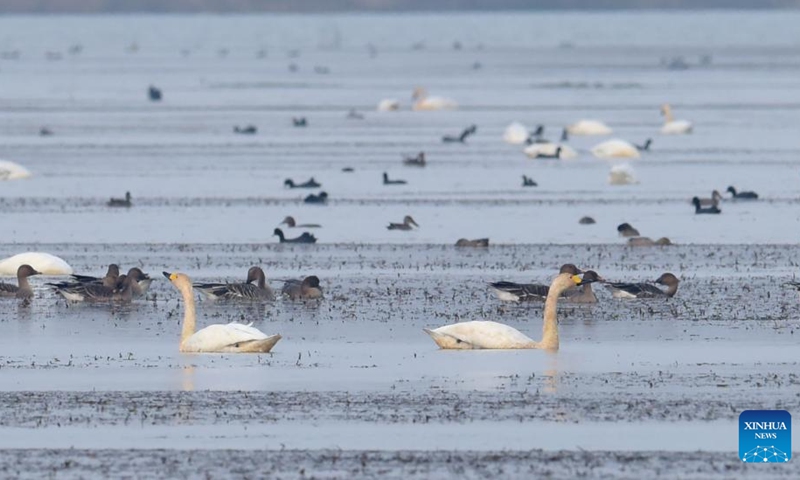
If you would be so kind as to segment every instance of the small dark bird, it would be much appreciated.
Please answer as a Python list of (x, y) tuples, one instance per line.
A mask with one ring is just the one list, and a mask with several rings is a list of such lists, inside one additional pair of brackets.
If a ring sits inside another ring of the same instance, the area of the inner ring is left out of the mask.
[(258, 133), (257, 132), (257, 127), (253, 125), (248, 125), (244, 127), (235, 126), (233, 130), (235, 132), (233, 133), (242, 134), (246, 134), (250, 135)]
[(283, 231), (279, 228), (274, 228), (273, 236), (279, 236), (279, 243), (297, 243), (312, 244), (317, 242), (317, 238), (312, 234), (308, 232), (304, 232), (299, 236), (295, 238), (285, 238)]
[(361, 120), (364, 119), (364, 115), (358, 112), (354, 109), (351, 109), (348, 113), (346, 118), (351, 119)]
[(321, 184), (315, 181), (315, 180), (312, 176), (308, 181), (299, 184), (295, 184), (292, 179), (286, 179), (284, 182), (284, 186), (292, 189), (297, 188), (317, 188), (321, 187)]
[(569, 134), (567, 129), (565, 127), (562, 131), (561, 139), (559, 139), (563, 142), (564, 142), (568, 141), (569, 137)]
[(290, 228), (319, 228), (322, 226), (318, 224), (297, 224), (295, 220), (292, 216), (287, 216), (280, 224), (285, 224)]
[(650, 147), (652, 143), (652, 139), (648, 138), (644, 144), (642, 145), (635, 145), (638, 151), (649, 151)]
[(49, 136), (53, 135), (53, 132), (49, 129), (46, 127), (42, 127), (39, 132), (39, 135), (42, 136)]
[(307, 120), (304, 116), (299, 118), (293, 118), (292, 121), (294, 126), (297, 127), (306, 127), (308, 123), (307, 124)]
[(596, 222), (593, 218), (588, 216), (584, 216), (579, 220), (579, 224), (583, 225), (587, 225), (596, 224)]
[(390, 223), (387, 227), (388, 230), (396, 230), (409, 231), (413, 229), (412, 225), (418, 227), (419, 226), (412, 217), (408, 215), (404, 217), (403, 223)]
[(154, 102), (161, 101), (162, 99), (162, 94), (161, 90), (151, 85), (148, 91), (149, 99)]
[(111, 198), (107, 203), (107, 207), (126, 207), (128, 208), (132, 206), (131, 197), (130, 192), (126, 192), (124, 199), (116, 198)]
[(523, 182), (522, 186), (525, 187), (534, 187), (539, 185), (532, 179), (533, 178), (527, 177), (525, 174), (521, 177), (523, 178)]
[(695, 197), (691, 200), (695, 207), (695, 214), (720, 214), (721, 210), (715, 205), (712, 205), (708, 207), (701, 207), (701, 203), (699, 197)]
[(354, 168), (350, 167), (343, 167), (341, 171), (346, 173), (350, 173), (354, 172)]
[(626, 237), (636, 237), (640, 236), (639, 231), (626, 222), (618, 225), (617, 230), (621, 236)]
[(729, 186), (726, 191), (731, 193), (733, 199), (740, 200), (754, 200), (758, 199), (758, 194), (752, 191), (738, 192), (733, 186)]
[(560, 159), (562, 148), (561, 146), (558, 146), (553, 154), (550, 154), (542, 152), (537, 152), (536, 156), (533, 158), (542, 159)]
[(304, 203), (315, 204), (324, 204), (327, 202), (328, 194), (323, 191), (316, 195), (311, 194), (304, 198)]
[(481, 248), (489, 246), (489, 239), (487, 238), (469, 240), (464, 238), (460, 238), (455, 245), (457, 247), (468, 247)]
[(448, 143), (465, 143), (466, 139), (477, 131), (477, 125), (473, 125), (465, 129), (464, 129), (460, 135), (456, 137), (452, 136), (444, 136), (442, 139), (443, 142)]
[(545, 129), (544, 125), (537, 125), (536, 130), (531, 133), (526, 140), (526, 144), (541, 143), (546, 141), (541, 138), (543, 135)]
[(404, 158), (403, 163), (404, 165), (411, 166), (423, 167), (426, 165), (426, 161), (424, 152), (420, 152), (416, 157), (408, 157)]
[(386, 185), (402, 185), (407, 184), (407, 181), (403, 180), (390, 180), (387, 173), (385, 171), (383, 174), (383, 184)]

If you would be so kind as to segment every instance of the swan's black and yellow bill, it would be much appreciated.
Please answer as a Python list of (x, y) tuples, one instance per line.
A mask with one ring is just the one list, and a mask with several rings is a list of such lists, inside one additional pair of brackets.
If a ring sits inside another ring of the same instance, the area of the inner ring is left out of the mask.
[(163, 276), (169, 280), (172, 281), (176, 279), (177, 278), (177, 274), (175, 273), (171, 273), (164, 271), (162, 271)]

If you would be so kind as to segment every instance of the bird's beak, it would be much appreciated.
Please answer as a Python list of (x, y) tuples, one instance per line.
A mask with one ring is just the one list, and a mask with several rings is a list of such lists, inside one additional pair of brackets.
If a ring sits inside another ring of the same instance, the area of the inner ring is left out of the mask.
[(33, 275), (41, 275), (42, 273), (38, 271), (35, 271), (35, 269)]
[(576, 285), (582, 285), (580, 284), (584, 281), (577, 275), (573, 275), (571, 278)]
[(164, 277), (168, 279), (169, 280), (171, 280), (171, 274), (169, 272), (163, 271), (162, 273)]

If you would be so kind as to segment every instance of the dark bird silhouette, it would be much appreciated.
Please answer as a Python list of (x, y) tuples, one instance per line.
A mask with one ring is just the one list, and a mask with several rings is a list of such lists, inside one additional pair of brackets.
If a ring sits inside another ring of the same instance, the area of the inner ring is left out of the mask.
[(328, 194), (323, 191), (316, 195), (311, 194), (304, 198), (304, 203), (315, 204), (324, 204), (327, 202)]
[(307, 181), (296, 185), (292, 179), (286, 179), (284, 182), (284, 186), (290, 188), (317, 188), (321, 187), (321, 184), (315, 181), (316, 180), (312, 177)]
[(157, 102), (162, 100), (162, 91), (154, 86), (150, 85), (148, 91), (149, 99), (154, 102)]
[(473, 125), (463, 130), (461, 134), (457, 137), (448, 135), (443, 137), (442, 141), (446, 143), (465, 143), (466, 139), (471, 135), (475, 134), (477, 130), (477, 125)]
[(385, 171), (383, 174), (383, 184), (386, 185), (402, 185), (407, 184), (407, 181), (398, 179), (394, 180), (390, 180), (387, 173)]
[(701, 207), (700, 199), (697, 197), (695, 197), (691, 200), (695, 207), (695, 214), (720, 214), (721, 211), (715, 204), (705, 208)]
[(729, 186), (726, 191), (731, 193), (733, 199), (740, 200), (754, 200), (758, 199), (758, 194), (752, 191), (738, 192), (733, 186)]
[(423, 167), (426, 165), (426, 161), (424, 152), (419, 152), (418, 156), (412, 157), (405, 157), (402, 164), (409, 166)]
[(132, 205), (130, 192), (126, 192), (124, 199), (116, 198), (112, 198), (107, 202), (107, 206), (112, 207), (131, 207)]
[(235, 126), (233, 130), (235, 132), (233, 133), (242, 134), (247, 134), (251, 135), (257, 133), (257, 127), (253, 125), (248, 125), (244, 127)]
[(639, 145), (637, 144), (635, 145), (638, 151), (649, 151), (650, 147), (652, 143), (652, 139), (648, 138), (643, 145)]
[(300, 236), (293, 238), (286, 238), (282, 230), (278, 228), (274, 228), (273, 236), (279, 236), (279, 243), (299, 243), (312, 244), (317, 242), (317, 238), (312, 234), (308, 232), (303, 232)]
[(521, 177), (523, 178), (523, 182), (522, 186), (525, 187), (534, 187), (539, 185), (532, 179), (533, 178), (527, 177), (525, 174)]
[(304, 116), (299, 118), (293, 118), (292, 121), (294, 126), (297, 127), (306, 127), (308, 123), (307, 124), (307, 120)]

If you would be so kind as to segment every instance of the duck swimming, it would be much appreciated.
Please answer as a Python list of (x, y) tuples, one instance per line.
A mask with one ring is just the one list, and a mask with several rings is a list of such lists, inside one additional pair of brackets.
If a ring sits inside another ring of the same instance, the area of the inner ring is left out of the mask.
[(17, 271), (17, 278), (18, 284), (16, 285), (5, 283), (0, 283), (0, 298), (9, 298), (28, 299), (33, 298), (34, 294), (31, 286), (28, 281), (28, 277), (41, 274), (29, 265), (25, 264), (20, 266)]
[(388, 230), (397, 230), (408, 231), (413, 230), (413, 226), (420, 227), (414, 220), (411, 216), (408, 215), (404, 217), (403, 223), (390, 223), (387, 227)]
[(697, 196), (692, 199), (692, 202), (695, 207), (695, 214), (720, 214), (721, 210), (715, 205), (712, 205), (704, 208), (700, 206), (700, 200)]
[(402, 185), (407, 184), (407, 181), (403, 180), (395, 179), (397, 180), (390, 180), (388, 176), (388, 173), (384, 172), (383, 175), (383, 184), (386, 185)]
[(304, 198), (304, 203), (315, 204), (323, 204), (327, 203), (328, 194), (323, 191), (316, 195), (310, 194)]
[(738, 192), (733, 186), (729, 186), (726, 191), (732, 194), (732, 198), (738, 200), (754, 200), (758, 199), (758, 194), (752, 191)]
[(132, 205), (130, 192), (126, 192), (124, 199), (116, 198), (111, 198), (107, 203), (107, 207), (121, 207), (130, 208)]
[(628, 246), (636, 247), (641, 246), (668, 246), (673, 245), (669, 238), (665, 237), (662, 237), (656, 240), (655, 241), (648, 237), (634, 237), (628, 239)]
[(596, 220), (589, 216), (585, 216), (580, 219), (579, 220), (579, 224), (584, 225), (589, 225), (596, 224)]
[(151, 101), (156, 102), (161, 101), (162, 99), (162, 91), (154, 86), (150, 85), (148, 89), (148, 96)]
[(463, 132), (458, 136), (444, 136), (441, 140), (445, 143), (465, 143), (467, 137), (475, 133), (476, 133), (477, 128), (475, 124), (461, 131)]
[(314, 177), (311, 177), (308, 181), (301, 183), (297, 184), (291, 179), (286, 179), (284, 182), (284, 186), (292, 189), (297, 188), (317, 188), (321, 187), (321, 184), (315, 181)]
[(110, 288), (116, 287), (118, 278), (120, 275), (119, 265), (113, 263), (108, 266), (106, 274), (104, 277), (98, 277), (83, 275), (72, 274), (71, 277), (75, 283), (84, 284), (100, 284)]
[(306, 127), (308, 124), (307, 120), (304, 116), (299, 118), (292, 118), (293, 126), (298, 127)]
[[(270, 301), (276, 298), (271, 288), (266, 283), (266, 277), (262, 269), (257, 266), (253, 266), (248, 271), (245, 283), (194, 283), (192, 287), (198, 290), (210, 300), (241, 300)], [(256, 285), (252, 284), (255, 280)]]
[(253, 125), (249, 125), (244, 127), (234, 126), (234, 130), (233, 128), (234, 133), (241, 134), (251, 135), (257, 133), (257, 127)]
[(649, 151), (653, 140), (648, 138), (643, 145), (634, 144), (638, 151)]
[(403, 164), (409, 166), (423, 167), (426, 165), (426, 161), (424, 152), (420, 152), (416, 157), (405, 157), (403, 160)]
[(464, 238), (462, 238), (456, 241), (455, 247), (466, 247), (481, 248), (489, 246), (489, 239), (487, 238), (469, 240)]
[(627, 237), (636, 237), (640, 236), (639, 231), (632, 226), (628, 222), (618, 225), (617, 230), (620, 236)]
[(701, 198), (695, 197), (689, 202), (694, 204), (694, 198), (698, 198), (701, 206), (717, 206), (723, 198), (718, 190), (713, 190), (710, 198)]
[(679, 279), (670, 273), (663, 273), (654, 283), (667, 286), (667, 290), (663, 290), (650, 283), (608, 283), (606, 284), (611, 291), (614, 298), (671, 298), (676, 294), (678, 287)]
[(302, 281), (298, 280), (289, 280), (285, 281), (282, 291), (282, 295), (287, 297), (291, 300), (302, 300), (323, 298), (323, 293), (320, 284), (319, 278), (316, 276), (307, 276)]
[[(542, 301), (547, 297), (548, 291), (548, 286), (540, 284), (524, 284), (506, 281), (501, 281), (488, 284), (499, 300), (516, 302), (525, 301)], [(563, 264), (560, 269), (559, 274), (565, 274), (576, 275), (584, 273), (573, 264)]]
[[(123, 302), (127, 303), (131, 302), (134, 297), (134, 289), (138, 287), (138, 282), (146, 279), (141, 272), (141, 270), (131, 270), (128, 275), (120, 275), (118, 278), (118, 284), (113, 287), (104, 286), (103, 284), (93, 283), (82, 284), (74, 282), (63, 282), (56, 284), (48, 283), (48, 285), (54, 288), (55, 292), (68, 301), (73, 302)], [(118, 285), (121, 280), (121, 286)]]
[(521, 177), (523, 178), (523, 182), (522, 186), (525, 187), (535, 187), (539, 185), (532, 179), (533, 178), (527, 177), (525, 174)]
[(292, 216), (288, 216), (279, 224), (284, 224), (288, 226), (288, 228), (321, 228), (321, 224), (297, 224), (295, 220)]
[(285, 238), (283, 231), (279, 228), (275, 228), (274, 231), (273, 236), (279, 236), (279, 243), (293, 243), (312, 244), (317, 242), (317, 238), (312, 234), (308, 232), (303, 232), (300, 236), (293, 238)]

